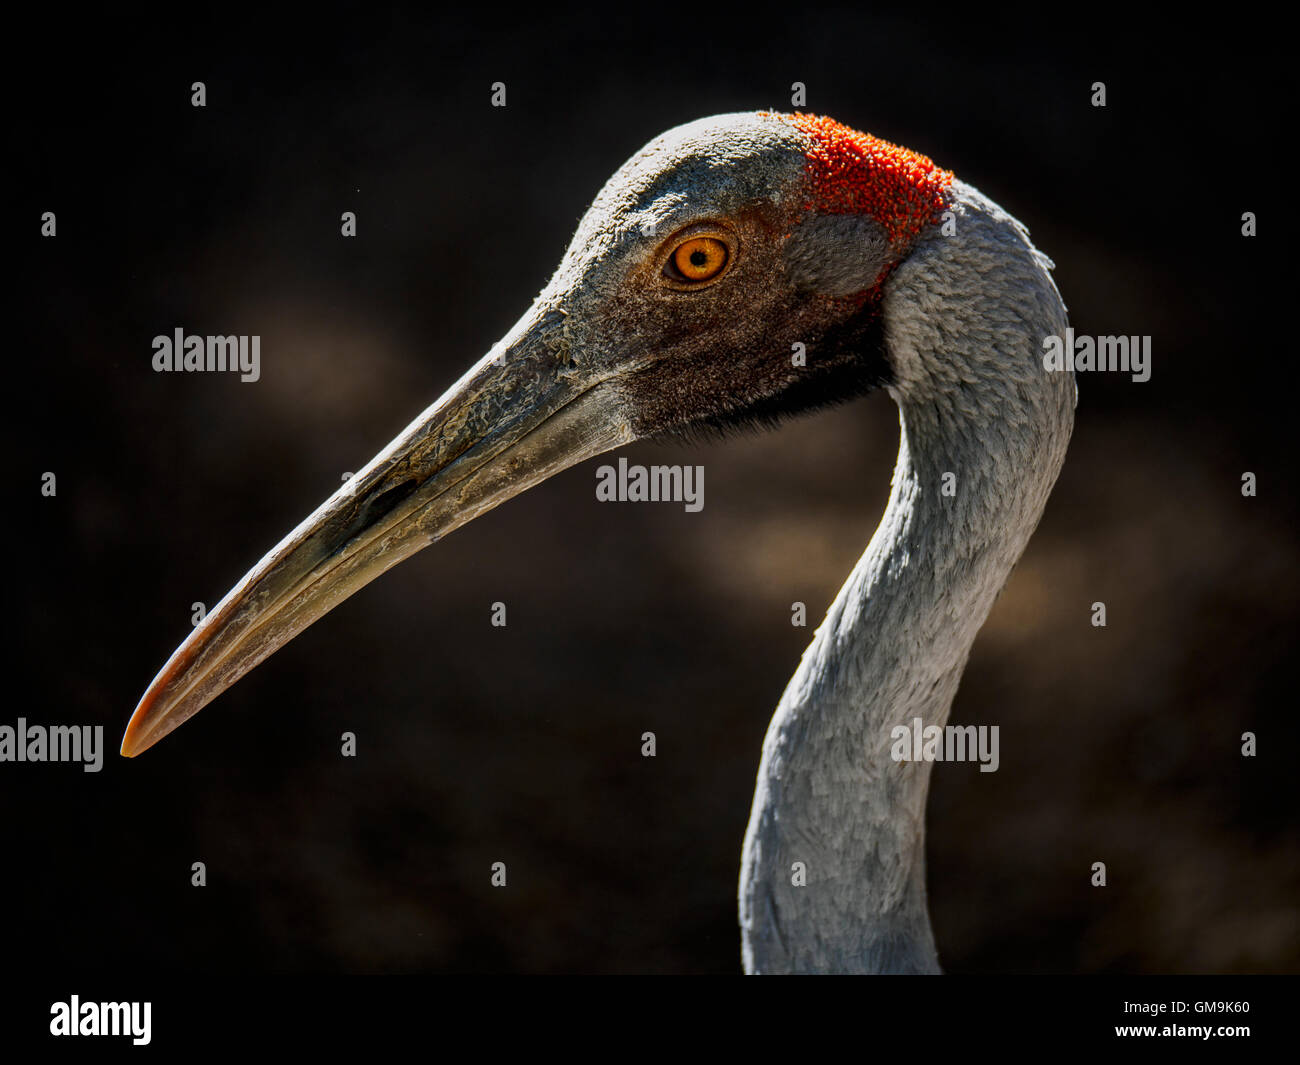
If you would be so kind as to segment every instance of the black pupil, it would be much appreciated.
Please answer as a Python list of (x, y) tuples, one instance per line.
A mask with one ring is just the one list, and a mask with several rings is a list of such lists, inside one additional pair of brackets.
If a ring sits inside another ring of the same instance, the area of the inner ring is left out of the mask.
[(706, 253), (700, 250), (694, 250), (690, 256), (690, 261), (693, 266), (697, 268), (701, 268), (705, 266), (708, 260)]

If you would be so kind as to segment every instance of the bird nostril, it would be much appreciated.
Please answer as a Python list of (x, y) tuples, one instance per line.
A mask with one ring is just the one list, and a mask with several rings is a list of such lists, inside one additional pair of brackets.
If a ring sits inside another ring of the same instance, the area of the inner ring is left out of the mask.
[(419, 481), (411, 479), (387, 489), (377, 495), (372, 495), (366, 500), (333, 548), (332, 554), (338, 554), (356, 535), (380, 522), (417, 489)]
[(418, 482), (412, 479), (388, 489), (380, 494), (369, 499), (358, 517), (367, 525), (372, 525), (388, 514), (417, 488)]

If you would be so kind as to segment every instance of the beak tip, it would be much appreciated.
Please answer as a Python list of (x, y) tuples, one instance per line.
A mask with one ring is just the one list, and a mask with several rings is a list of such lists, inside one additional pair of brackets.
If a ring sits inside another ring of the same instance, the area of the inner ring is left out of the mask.
[(160, 736), (156, 729), (148, 726), (146, 722), (149, 716), (148, 707), (153, 701), (150, 697), (150, 693), (146, 693), (132, 715), (124, 732), (119, 752), (125, 758), (133, 758), (152, 746)]
[(128, 758), (134, 758), (142, 749), (138, 742), (138, 737), (135, 735), (134, 720), (129, 724), (123, 736), (120, 748), (120, 756)]

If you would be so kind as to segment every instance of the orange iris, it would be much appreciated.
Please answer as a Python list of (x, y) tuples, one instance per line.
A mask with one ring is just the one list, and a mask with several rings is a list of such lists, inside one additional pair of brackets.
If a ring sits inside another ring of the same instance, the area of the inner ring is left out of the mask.
[(708, 237), (700, 237), (686, 240), (672, 252), (672, 264), (684, 279), (695, 282), (706, 281), (716, 276), (726, 264), (728, 255), (726, 244), (716, 238)]

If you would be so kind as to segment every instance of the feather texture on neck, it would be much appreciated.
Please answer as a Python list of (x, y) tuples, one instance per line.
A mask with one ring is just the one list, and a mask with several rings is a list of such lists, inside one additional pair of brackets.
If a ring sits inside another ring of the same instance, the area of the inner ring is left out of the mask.
[[(887, 282), (882, 308), (893, 381), (890, 390), (900, 409), (900, 447), (889, 504), (869, 546), (830, 608), (781, 700), (766, 736), (743, 857), (740, 892), (744, 963), (749, 972), (939, 972), (926, 904), (924, 821), (931, 763), (892, 761), (890, 730), (919, 716), (926, 725), (944, 725), (973, 641), (1042, 514), (1061, 466), (1072, 427), (1075, 393), (1073, 375), (1043, 370), (1042, 338), (1065, 330), (1066, 311), (1042, 257), (1021, 225), (970, 186), (952, 183), (953, 235), (932, 226)], [(940, 492), (946, 473), (955, 474), (955, 495)]]

